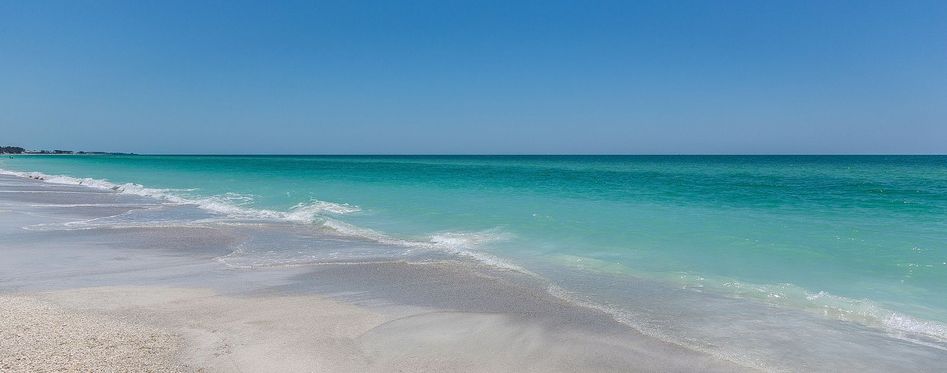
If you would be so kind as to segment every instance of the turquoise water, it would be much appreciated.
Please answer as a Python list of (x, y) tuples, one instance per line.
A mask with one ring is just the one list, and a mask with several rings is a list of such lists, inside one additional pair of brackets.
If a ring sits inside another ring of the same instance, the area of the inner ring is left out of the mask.
[[(17, 156), (0, 159), (1, 169), (139, 184), (148, 190), (126, 185), (120, 189), (197, 203), (216, 212), (309, 224), (386, 242), (410, 242), (465, 253), (495, 265), (508, 266), (557, 280), (560, 272), (583, 278), (582, 291), (600, 292), (608, 299), (619, 297), (614, 278), (641, 278), (671, 287), (714, 293), (812, 312), (827, 317), (944, 337), (947, 320), (947, 157), (939, 156)], [(308, 258), (294, 253), (275, 256), (288, 264)], [(575, 292), (564, 275), (559, 286)]]

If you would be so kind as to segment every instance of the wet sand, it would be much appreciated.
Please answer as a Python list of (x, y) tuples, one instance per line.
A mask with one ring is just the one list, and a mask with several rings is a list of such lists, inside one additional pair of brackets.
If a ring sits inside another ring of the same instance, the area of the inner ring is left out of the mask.
[(71, 230), (70, 222), (105, 218), (155, 204), (149, 199), (76, 186), (54, 185), (16, 177), (0, 176), (0, 293), (4, 318), (0, 328), (0, 367), (5, 371), (321, 371), (342, 372), (387, 371), (548, 372), (601, 371), (743, 371), (747, 367), (642, 334), (602, 312), (569, 303), (546, 292), (545, 284), (523, 275), (453, 258), (432, 258), (418, 262), (401, 261), (327, 264), (281, 268), (234, 269), (216, 260), (230, 251), (251, 229), (237, 225), (120, 224)]

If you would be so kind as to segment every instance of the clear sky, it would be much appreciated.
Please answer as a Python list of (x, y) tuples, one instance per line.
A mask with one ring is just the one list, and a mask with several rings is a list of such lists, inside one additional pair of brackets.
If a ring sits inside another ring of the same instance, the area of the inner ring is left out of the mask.
[(298, 2), (180, 1), (0, 1), (0, 144), (50, 148), (166, 153), (947, 153), (947, 1), (483, 1), (302, 1)]

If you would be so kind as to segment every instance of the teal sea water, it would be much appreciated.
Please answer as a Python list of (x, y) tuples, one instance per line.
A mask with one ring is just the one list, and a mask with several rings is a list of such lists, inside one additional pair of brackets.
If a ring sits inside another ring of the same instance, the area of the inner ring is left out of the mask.
[(550, 279), (552, 290), (581, 301), (640, 316), (648, 311), (635, 310), (637, 293), (625, 293), (626, 284), (643, 281), (657, 286), (802, 311), (829, 320), (849, 321), (943, 346), (947, 322), (947, 157), (941, 156), (17, 156), (0, 159), (0, 169), (12, 172), (41, 172), (51, 182), (77, 182), (163, 198), (171, 203), (193, 204), (215, 214), (236, 219), (278, 220), (359, 237), (395, 250), (335, 250), (327, 253), (302, 242), (241, 247), (223, 261), (236, 266), (275, 266), (390, 255), (420, 250), (440, 250)]

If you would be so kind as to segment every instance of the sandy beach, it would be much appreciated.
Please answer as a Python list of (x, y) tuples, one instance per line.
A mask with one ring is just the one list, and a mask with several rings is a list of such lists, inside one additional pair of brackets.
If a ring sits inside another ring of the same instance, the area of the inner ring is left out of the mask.
[(947, 373), (947, 47), (947, 1), (541, 1), (33, 1), (0, 1), (0, 372), (654, 372)]
[(133, 225), (68, 229), (70, 222), (89, 221), (147, 207), (154, 203), (145, 198), (78, 186), (48, 184), (35, 180), (5, 176), (0, 177), (0, 233), (4, 258), (0, 262), (0, 365), (3, 371), (207, 371), (233, 372), (264, 371), (360, 372), (369, 371), (565, 372), (574, 371), (741, 371), (748, 367), (644, 335), (602, 312), (569, 303), (549, 294), (543, 284), (520, 274), (457, 259), (432, 260), (421, 262), (365, 262), (239, 270), (214, 259), (228, 254), (227, 246), (246, 234), (248, 227), (228, 225)]

